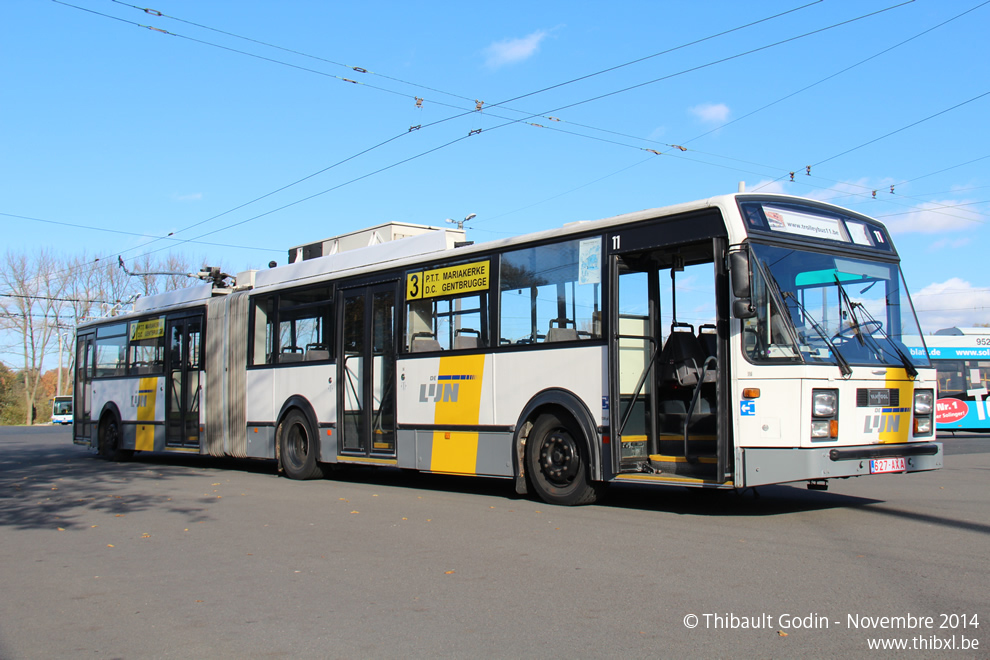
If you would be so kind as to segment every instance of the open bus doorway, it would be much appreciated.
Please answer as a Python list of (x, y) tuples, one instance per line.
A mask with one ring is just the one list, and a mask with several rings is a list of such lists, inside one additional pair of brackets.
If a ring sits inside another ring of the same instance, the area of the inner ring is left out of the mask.
[(617, 447), (619, 471), (657, 473), (692, 481), (723, 483), (730, 463), (727, 440), (720, 441), (726, 403), (727, 331), (718, 332), (719, 282), (725, 282), (723, 259), (725, 240), (716, 238), (670, 248), (660, 248), (624, 253), (616, 257), (618, 299), (615, 340), (617, 359), (613, 398), (617, 403), (611, 423)]

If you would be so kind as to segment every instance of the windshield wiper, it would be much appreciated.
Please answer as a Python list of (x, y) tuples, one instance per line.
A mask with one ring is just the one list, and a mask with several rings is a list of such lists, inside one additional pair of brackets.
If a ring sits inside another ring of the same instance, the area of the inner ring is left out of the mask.
[(855, 314), (855, 308), (858, 304), (852, 302), (840, 281), (837, 274), (833, 274), (841, 299), (846, 305), (851, 320), (850, 324), (850, 328), (853, 332), (854, 336), (857, 338), (861, 345), (866, 345), (861, 328)]
[[(918, 372), (913, 362), (883, 328), (882, 324), (874, 319), (867, 309), (860, 303), (854, 303), (861, 308), (866, 319), (871, 325), (875, 325), (876, 331), (880, 332), (886, 342), (894, 351), (902, 363), (909, 376), (913, 378), (917, 377)], [(872, 342), (879, 353), (888, 353), (888, 351), (876, 341), (876, 339), (870, 336)]]
[(765, 278), (770, 285), (771, 293), (776, 295), (787, 309), (787, 301), (791, 300), (811, 323), (812, 327), (816, 332), (827, 344), (836, 358), (836, 361), (841, 373), (845, 378), (852, 374), (852, 369), (849, 363), (825, 332), (817, 321), (805, 308), (797, 299), (793, 292), (783, 292), (775, 278), (770, 272), (765, 272)]
[(849, 377), (852, 373), (852, 369), (849, 363), (825, 332), (817, 321), (797, 299), (793, 292), (784, 292), (782, 295), (786, 305), (788, 300), (792, 301), (802, 313), (805, 319), (809, 320), (812, 327), (822, 340), (823, 339), (830, 348), (835, 356), (841, 375)]
[[(880, 322), (876, 321), (862, 303), (853, 302), (849, 297), (836, 273), (834, 277), (841, 297), (846, 303), (851, 319), (851, 328), (862, 345), (866, 345), (865, 337), (869, 337), (872, 350), (876, 351), (878, 356), (884, 353), (888, 353), (871, 334), (867, 335), (862, 332), (861, 326), (855, 314), (855, 308), (859, 307), (869, 324), (882, 334), (888, 345), (892, 347), (909, 375), (913, 378), (917, 376), (918, 372), (912, 362), (897, 345), (886, 332)], [(870, 288), (869, 285), (864, 291)]]

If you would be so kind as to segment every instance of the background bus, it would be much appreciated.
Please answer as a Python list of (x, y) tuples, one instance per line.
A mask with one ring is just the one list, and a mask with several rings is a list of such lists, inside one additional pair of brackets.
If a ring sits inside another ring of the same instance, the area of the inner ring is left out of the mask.
[(52, 401), (52, 408), (51, 423), (64, 425), (71, 424), (73, 420), (73, 398), (70, 394), (63, 396), (55, 396)]
[[(277, 459), (280, 471), (295, 480), (320, 477), (326, 466), (385, 466), (432, 472), (503, 478), (553, 504), (591, 503), (609, 482), (727, 489), (797, 481), (823, 490), (830, 478), (939, 469), (943, 448), (934, 439), (935, 378), (889, 234), (881, 223), (832, 205), (789, 196), (739, 193), (603, 219), (481, 244), (465, 243), (462, 231), (424, 227), (378, 228), (291, 249), (290, 264), (138, 300), (132, 313), (82, 324), (77, 328), (75, 440), (117, 460), (145, 450)], [(921, 348), (911, 357), (906, 343)]]
[(938, 395), (936, 415), (937, 430), (943, 431), (990, 431), (990, 399), (988, 395), (988, 383), (990, 379), (990, 328), (983, 327), (967, 328), (954, 327), (939, 330), (933, 335), (925, 338), (930, 356), (937, 370), (938, 382)]

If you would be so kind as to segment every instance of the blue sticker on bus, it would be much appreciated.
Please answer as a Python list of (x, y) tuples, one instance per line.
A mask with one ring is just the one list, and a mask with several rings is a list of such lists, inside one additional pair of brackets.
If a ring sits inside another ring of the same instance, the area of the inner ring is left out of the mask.
[(756, 412), (756, 402), (752, 400), (748, 400), (744, 401), (740, 401), (740, 416), (755, 416)]

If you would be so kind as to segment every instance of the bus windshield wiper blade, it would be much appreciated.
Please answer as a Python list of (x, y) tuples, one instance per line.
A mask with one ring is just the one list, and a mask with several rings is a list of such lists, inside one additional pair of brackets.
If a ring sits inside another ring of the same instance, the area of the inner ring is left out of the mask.
[(792, 292), (781, 293), (786, 305), (787, 300), (792, 301), (802, 313), (805, 319), (807, 319), (820, 338), (824, 340), (835, 356), (841, 375), (849, 377), (852, 373), (852, 369), (848, 361), (822, 328), (819, 323), (796, 298)]
[(787, 301), (790, 300), (798, 307), (806, 319), (810, 321), (814, 330), (826, 343), (834, 355), (841, 374), (845, 377), (852, 375), (852, 369), (848, 361), (827, 335), (816, 320), (797, 299), (792, 291), (783, 292), (773, 275), (768, 268), (765, 274), (765, 278), (769, 284), (771, 295), (775, 295), (782, 304), (787, 308)]
[[(910, 377), (914, 378), (919, 374), (912, 361), (903, 351), (884, 329), (882, 324), (876, 321), (869, 312), (862, 304), (858, 304), (862, 309), (867, 321), (875, 325), (877, 333), (879, 332), (896, 354)], [(871, 341), (880, 354), (888, 351), (873, 337), (869, 335)]]
[(855, 313), (855, 305), (849, 297), (836, 273), (833, 274), (840, 295), (840, 299), (844, 302), (848, 310), (850, 318), (850, 328), (853, 332), (854, 336), (857, 338), (861, 345), (865, 345), (865, 340), (859, 323)]

